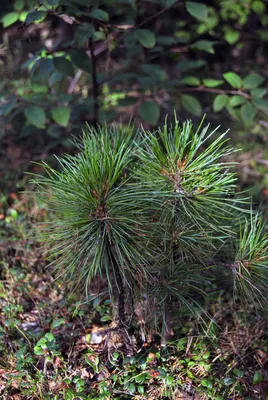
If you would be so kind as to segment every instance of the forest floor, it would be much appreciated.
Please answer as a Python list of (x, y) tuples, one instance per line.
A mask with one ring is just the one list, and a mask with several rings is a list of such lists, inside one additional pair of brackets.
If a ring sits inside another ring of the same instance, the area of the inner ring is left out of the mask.
[[(231, 400), (268, 399), (268, 324), (267, 315), (257, 312), (253, 308), (243, 309), (242, 304), (233, 302), (232, 293), (220, 287), (208, 294), (204, 324), (201, 317), (195, 320), (186, 315), (181, 315), (174, 325), (174, 333), (165, 348), (161, 347), (161, 336), (150, 323), (146, 329), (146, 343), (139, 343), (140, 327), (135, 323), (129, 337), (133, 346), (132, 354), (125, 355), (113, 321), (113, 313), (108, 296), (99, 294), (99, 289), (88, 299), (80, 291), (69, 294), (68, 283), (63, 284), (53, 279), (53, 266), (48, 267), (44, 252), (35, 238), (34, 222), (44, 223), (47, 211), (39, 204), (35, 204), (30, 195), (19, 192), (26, 187), (27, 178), (22, 175), (17, 179), (18, 171), (26, 169), (18, 163), (15, 170), (3, 171), (2, 177), (7, 183), (0, 197), (0, 398), (4, 400), (37, 400), (42, 399), (61, 400), (93, 399), (152, 400), (160, 399)], [(248, 174), (261, 173), (252, 162), (252, 157), (243, 155), (244, 161)], [(265, 201), (266, 192), (262, 190), (261, 195)]]

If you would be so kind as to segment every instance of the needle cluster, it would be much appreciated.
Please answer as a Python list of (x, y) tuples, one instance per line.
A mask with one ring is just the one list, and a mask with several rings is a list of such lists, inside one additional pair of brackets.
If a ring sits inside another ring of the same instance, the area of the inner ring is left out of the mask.
[(217, 129), (209, 133), (209, 125), (202, 129), (202, 123), (196, 130), (190, 120), (181, 125), (176, 118), (172, 124), (167, 123), (155, 132), (141, 132), (130, 126), (120, 126), (88, 128), (77, 145), (78, 153), (58, 158), (59, 171), (43, 163), (46, 175), (34, 177), (38, 196), (47, 203), (53, 217), (43, 232), (45, 242), (56, 268), (58, 276), (88, 290), (94, 278), (106, 276), (111, 297), (118, 305), (117, 310), (119, 323), (125, 323), (127, 314), (131, 313), (144, 294), (165, 316), (167, 307), (178, 304), (194, 312), (198, 297), (204, 294), (219, 269), (228, 274), (237, 294), (241, 294), (252, 302), (266, 304), (268, 287), (268, 236), (263, 233), (263, 224), (259, 216), (246, 209), (243, 198), (238, 200), (236, 192), (236, 178), (232, 163), (226, 161), (234, 150), (228, 144), (226, 133), (219, 135)]

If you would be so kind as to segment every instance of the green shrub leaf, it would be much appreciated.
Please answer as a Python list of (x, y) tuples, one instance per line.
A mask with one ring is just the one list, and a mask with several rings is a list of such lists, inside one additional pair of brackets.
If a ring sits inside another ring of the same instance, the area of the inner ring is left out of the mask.
[(72, 76), (74, 75), (74, 71), (72, 63), (64, 57), (55, 57), (53, 60), (54, 67), (65, 76)]
[(265, 13), (265, 3), (262, 1), (257, 0), (253, 2), (252, 6), (252, 10), (257, 14), (262, 15), (260, 14)]
[(202, 379), (201, 381), (201, 385), (210, 389), (213, 387), (213, 382), (209, 379)]
[(92, 17), (101, 21), (107, 22), (109, 19), (109, 14), (105, 11), (101, 9), (94, 9), (90, 14)]
[(216, 96), (213, 102), (213, 110), (216, 112), (218, 112), (222, 110), (228, 103), (228, 97), (226, 95), (220, 94)]
[(201, 104), (198, 99), (191, 95), (186, 94), (181, 96), (182, 101), (182, 105), (185, 110), (196, 116), (200, 116), (202, 113), (202, 108)]
[(223, 84), (225, 82), (222, 80), (211, 79), (207, 78), (209, 79), (203, 79), (203, 85), (209, 88), (211, 88), (219, 86)]
[(69, 122), (70, 116), (70, 108), (65, 106), (64, 107), (60, 107), (54, 108), (51, 110), (52, 117), (55, 122), (62, 126), (67, 127)]
[(263, 380), (263, 376), (261, 371), (256, 371), (253, 378), (253, 385), (256, 385), (262, 382)]
[(258, 88), (251, 90), (251, 94), (253, 98), (261, 98), (265, 96), (268, 90), (267, 88)]
[(237, 88), (241, 88), (242, 84), (242, 80), (238, 74), (232, 72), (228, 72), (223, 75), (225, 79), (232, 87)]
[(143, 386), (141, 386), (139, 385), (137, 389), (138, 389), (139, 394), (143, 395), (145, 391)]
[(208, 7), (204, 4), (202, 4), (200, 3), (187, 1), (186, 4), (186, 8), (189, 14), (193, 16), (195, 18), (202, 21), (207, 19), (208, 15), (208, 11), (209, 11)]
[(227, 42), (231, 45), (235, 44), (240, 38), (240, 32), (235, 30), (229, 29), (225, 32), (225, 33), (224, 37)]
[(29, 122), (33, 125), (39, 128), (43, 129), (45, 126), (45, 120), (46, 116), (44, 110), (38, 106), (32, 106), (25, 108), (24, 113)]
[(146, 48), (153, 48), (155, 45), (156, 40), (155, 35), (152, 31), (145, 29), (137, 29), (136, 34), (136, 38), (141, 45)]
[(70, 56), (73, 63), (74, 64), (79, 68), (89, 73), (91, 72), (91, 65), (90, 60), (86, 52), (82, 50), (74, 50), (70, 52)]
[(75, 32), (74, 38), (75, 36), (75, 41), (78, 45), (79, 46), (83, 46), (87, 40), (91, 38), (93, 35), (95, 31), (94, 26), (91, 24), (86, 23), (81, 26), (78, 26)]
[(255, 109), (252, 104), (253, 103), (248, 102), (242, 106), (240, 112), (240, 113), (242, 120), (245, 124), (247, 126), (251, 125), (251, 123), (252, 123), (256, 113)]
[(257, 108), (264, 111), (268, 111), (268, 101), (267, 99), (263, 99), (259, 98), (261, 99), (254, 99), (254, 103)]
[(198, 41), (191, 45), (191, 48), (199, 50), (209, 52), (207, 53), (214, 54), (215, 52), (213, 46), (216, 42), (217, 41), (203, 40), (198, 40)]
[(54, 69), (53, 63), (51, 58), (41, 58), (36, 61), (31, 70), (31, 79), (34, 79), (40, 81), (47, 81), (47, 80)]
[(235, 107), (245, 103), (246, 102), (246, 98), (243, 96), (237, 95), (235, 95), (231, 97), (230, 102), (230, 106)]
[(36, 10), (27, 14), (26, 21), (26, 23), (30, 24), (28, 23), (38, 22), (44, 19), (45, 18), (47, 13), (44, 11), (40, 11)]
[(2, 17), (2, 23), (4, 28), (6, 28), (11, 25), (18, 21), (19, 17), (19, 13), (15, 12), (10, 12)]
[(14, 5), (14, 9), (17, 11), (21, 11), (23, 10), (25, 3), (24, 5), (24, 0), (16, 0), (16, 1)]
[(194, 76), (188, 76), (184, 78), (183, 77), (183, 82), (185, 85), (194, 86), (199, 86), (201, 83), (199, 79), (200, 78), (198, 78)]
[(154, 101), (145, 101), (141, 103), (139, 107), (139, 115), (140, 115), (142, 119), (146, 121), (152, 125), (156, 125), (159, 119), (160, 115), (160, 109), (158, 104)]
[(173, 385), (174, 383), (174, 377), (171, 375), (167, 375), (166, 379), (164, 380), (166, 380), (166, 384), (169, 385)]
[(243, 86), (246, 89), (254, 89), (258, 87), (258, 86), (262, 84), (265, 79), (265, 78), (258, 74), (250, 74), (244, 79)]
[(65, 322), (64, 318), (59, 318), (61, 319), (57, 319), (53, 320), (52, 324), (51, 325), (51, 329), (57, 328), (58, 327), (65, 323)]
[(16, 105), (16, 101), (12, 100), (14, 101), (8, 102), (0, 106), (0, 116), (8, 116), (13, 109), (14, 109)]

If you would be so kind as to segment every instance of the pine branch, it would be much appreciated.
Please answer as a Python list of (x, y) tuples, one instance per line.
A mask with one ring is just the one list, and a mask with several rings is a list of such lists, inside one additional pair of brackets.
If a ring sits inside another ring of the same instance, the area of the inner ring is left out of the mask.
[[(130, 309), (144, 292), (152, 303), (167, 307), (174, 302), (194, 315), (198, 315), (200, 308), (196, 300), (206, 295), (210, 267), (218, 266), (231, 271), (236, 293), (260, 306), (267, 305), (268, 279), (268, 236), (263, 234), (264, 228), (260, 216), (251, 212), (249, 221), (243, 222), (249, 212), (244, 209), (245, 199), (236, 199), (236, 177), (232, 169), (232, 163), (222, 161), (234, 151), (228, 144), (226, 133), (217, 134), (217, 129), (209, 133), (209, 126), (195, 128), (190, 121), (180, 125), (175, 115), (174, 124), (166, 124), (156, 132), (138, 132), (131, 125), (126, 127), (118, 126), (92, 128), (88, 127), (82, 138), (76, 141), (79, 154), (57, 158), (61, 170), (55, 170), (43, 162), (46, 176), (37, 176), (33, 179), (40, 199), (47, 204), (53, 216), (43, 229), (43, 238), (49, 248), (49, 255), (56, 266), (57, 276), (72, 281), (77, 288), (82, 283), (86, 290), (96, 276), (106, 276), (112, 300), (117, 300), (119, 326), (124, 327), (126, 320), (126, 297), (130, 300)], [(226, 253), (232, 262), (225, 262)], [(240, 226), (240, 237), (236, 232)]]

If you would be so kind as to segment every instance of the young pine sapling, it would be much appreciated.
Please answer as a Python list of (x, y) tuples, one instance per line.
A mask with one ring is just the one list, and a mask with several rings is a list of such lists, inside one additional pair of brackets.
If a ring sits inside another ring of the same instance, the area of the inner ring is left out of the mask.
[(199, 299), (213, 282), (215, 274), (228, 273), (236, 292), (256, 304), (267, 305), (268, 273), (268, 236), (263, 233), (263, 224), (260, 217), (243, 206), (246, 201), (236, 195), (236, 179), (232, 163), (227, 161), (234, 150), (227, 143), (226, 134), (219, 134), (217, 129), (209, 133), (209, 125), (202, 129), (201, 125), (195, 130), (190, 120), (181, 126), (175, 117), (174, 124), (166, 124), (155, 132), (136, 131), (134, 127), (112, 126), (87, 129), (80, 141), (75, 142), (79, 153), (57, 158), (60, 168), (59, 172), (43, 162), (46, 175), (34, 177), (33, 181), (37, 187), (38, 196), (47, 204), (53, 215), (44, 232), (44, 240), (57, 270), (57, 276), (72, 281), (75, 286), (82, 284), (87, 291), (95, 277), (106, 277), (112, 301), (117, 304), (117, 320), (120, 327), (129, 325), (128, 319), (145, 294), (148, 302), (154, 305), (162, 319), (163, 338), (167, 329), (167, 315), (174, 304), (196, 313)]

